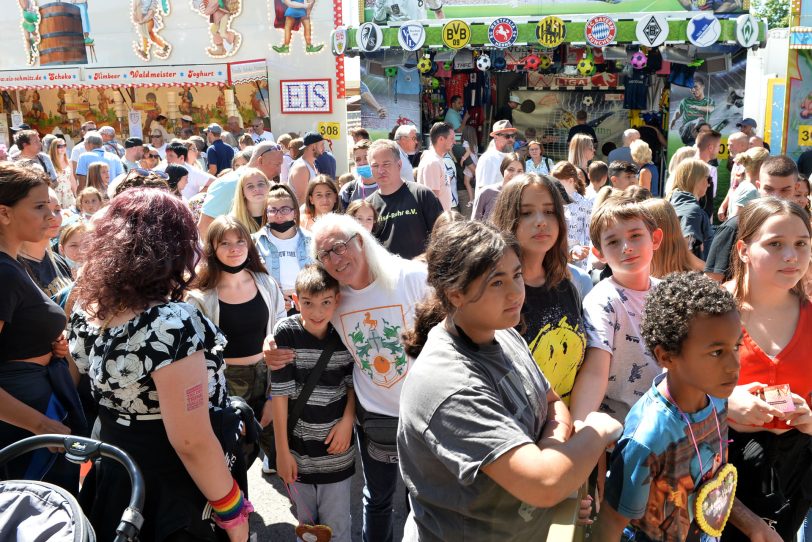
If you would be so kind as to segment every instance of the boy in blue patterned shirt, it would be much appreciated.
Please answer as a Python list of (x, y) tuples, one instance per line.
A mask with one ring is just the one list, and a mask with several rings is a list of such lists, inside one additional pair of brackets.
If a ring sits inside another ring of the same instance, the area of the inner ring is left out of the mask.
[[(779, 541), (780, 537), (735, 498), (735, 477), (727, 463), (727, 398), (737, 384), (739, 369), (738, 349), (743, 336), (735, 299), (715, 282), (698, 272), (671, 274), (652, 290), (646, 302), (641, 327), (643, 340), (665, 373), (656, 377), (653, 386), (633, 407), (627, 416), (623, 435), (611, 455), (604, 499), (593, 534), (598, 541), (617, 542), (625, 531), (624, 540), (681, 542), (715, 540), (723, 528), (730, 509), (730, 522), (756, 540)], [(698, 509), (696, 503), (705, 483), (710, 491), (718, 481), (720, 489), (702, 498)]]

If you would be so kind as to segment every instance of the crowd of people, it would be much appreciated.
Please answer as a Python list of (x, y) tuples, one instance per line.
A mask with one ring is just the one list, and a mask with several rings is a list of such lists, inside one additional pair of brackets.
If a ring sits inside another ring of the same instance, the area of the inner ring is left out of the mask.
[[(544, 540), (556, 505), (578, 493), (579, 521), (597, 541), (810, 540), (812, 493), (812, 376), (807, 360), (812, 312), (808, 297), (812, 234), (809, 182), (789, 157), (771, 154), (747, 136), (730, 136), (731, 189), (721, 198), (715, 160), (721, 136), (707, 126), (660, 171), (639, 131), (630, 128), (607, 162), (597, 160), (594, 133), (576, 129), (565, 161), (548, 157), (542, 141), (520, 135), (508, 119), (495, 121), (484, 153), (454, 114), (431, 127), (423, 153), (415, 126), (399, 126), (388, 139), (370, 140), (364, 129), (353, 130), (352, 168), (341, 172), (319, 133), (272, 135), (260, 118), (251, 123), (256, 139), (211, 123), (200, 136), (169, 140), (162, 131), (118, 143), (114, 129), (86, 123), (71, 153), (64, 139), (19, 129), (0, 172), (0, 448), (32, 434), (83, 434), (119, 446), (137, 460), (147, 480), (142, 540), (247, 540), (251, 512), (246, 470), (259, 456), (265, 473), (281, 477), (301, 524), (329, 531), (336, 542), (350, 541), (351, 484), (358, 455), (363, 473), (363, 541), (393, 541), (393, 502), (399, 477), (410, 494), (403, 540)], [(101, 458), (80, 485), (79, 467), (44, 450), (9, 463), (3, 477), (49, 480), (77, 494), (100, 539), (111, 537), (127, 502), (129, 482), (123, 471)]]

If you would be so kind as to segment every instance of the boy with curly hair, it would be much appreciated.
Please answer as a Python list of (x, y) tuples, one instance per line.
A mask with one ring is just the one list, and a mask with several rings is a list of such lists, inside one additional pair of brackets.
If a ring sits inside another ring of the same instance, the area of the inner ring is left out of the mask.
[[(780, 537), (735, 498), (735, 484), (732, 466), (727, 466), (727, 398), (737, 384), (739, 371), (739, 348), (742, 338), (740, 316), (734, 298), (701, 272), (670, 274), (651, 291), (645, 304), (641, 327), (644, 344), (665, 372), (656, 377), (650, 390), (634, 405), (626, 418), (624, 432), (611, 455), (603, 505), (593, 532), (597, 540), (617, 542), (625, 531), (625, 540), (682, 542), (688, 540), (710, 540), (720, 535), (730, 510), (730, 521), (754, 540), (779, 541)], [(697, 502), (703, 484), (710, 481), (709, 489), (715, 487), (715, 477), (722, 488)]]

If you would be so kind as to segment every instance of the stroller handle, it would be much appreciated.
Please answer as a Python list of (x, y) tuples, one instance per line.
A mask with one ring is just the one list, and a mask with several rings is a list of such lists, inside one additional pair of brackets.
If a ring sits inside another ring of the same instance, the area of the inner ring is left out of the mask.
[(124, 466), (130, 478), (132, 490), (128, 507), (124, 511), (121, 521), (116, 530), (117, 534), (115, 541), (120, 542), (135, 540), (143, 524), (144, 519), (141, 513), (144, 504), (145, 494), (145, 483), (139, 467), (127, 453), (115, 446), (92, 439), (80, 437), (54, 434), (47, 434), (29, 437), (14, 443), (0, 450), (0, 466), (15, 458), (38, 449), (49, 447), (64, 448), (66, 459), (76, 464), (102, 457), (113, 459)]

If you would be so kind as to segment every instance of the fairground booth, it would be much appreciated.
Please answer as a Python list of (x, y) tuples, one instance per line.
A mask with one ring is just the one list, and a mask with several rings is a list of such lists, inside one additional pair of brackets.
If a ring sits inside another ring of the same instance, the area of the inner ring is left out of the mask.
[[(262, 118), (266, 129), (278, 136), (288, 131), (326, 130), (345, 123), (343, 60), (330, 55), (328, 34), (343, 18), (341, 0), (317, 0), (307, 15), (288, 24), (283, 0), (9, 0), (0, 18), (0, 32), (4, 37), (4, 54), (0, 60), (0, 140), (8, 141), (10, 127), (24, 123), (42, 133), (64, 132), (76, 139), (83, 121), (113, 126), (121, 137), (148, 135), (153, 127), (175, 137), (185, 126), (197, 133), (214, 121), (226, 128), (229, 117), (235, 117), (246, 130), (255, 118)], [(346, 139), (340, 130), (333, 137), (334, 152), (340, 161), (346, 156)]]
[[(608, 1), (474, 0), (365, 0), (359, 26), (337, 28), (332, 38), (333, 54), (361, 56), (361, 121), (374, 137), (384, 136), (401, 123), (415, 123), (425, 138), (432, 123), (443, 118), (453, 96), (462, 96), (470, 127), (463, 130), (463, 138), (484, 151), (493, 120), (508, 117), (523, 135), (529, 128), (544, 145), (546, 154), (554, 159), (567, 159), (567, 132), (576, 122), (576, 112), (584, 111), (598, 138), (596, 159), (605, 160), (610, 150), (621, 145), (622, 133), (626, 128), (650, 125), (669, 138), (665, 146), (652, 129), (641, 129), (662, 167), (670, 151), (692, 142), (698, 122), (707, 122), (727, 138), (742, 117), (747, 49), (763, 46), (767, 33), (766, 24), (750, 15), (742, 0), (612, 0)], [(719, 151), (722, 161), (727, 157), (724, 143)]]

